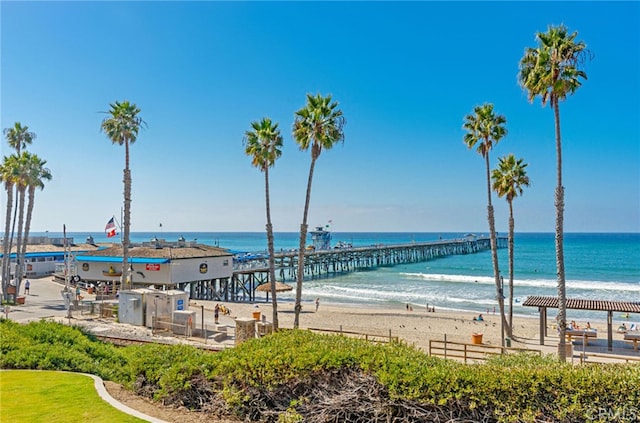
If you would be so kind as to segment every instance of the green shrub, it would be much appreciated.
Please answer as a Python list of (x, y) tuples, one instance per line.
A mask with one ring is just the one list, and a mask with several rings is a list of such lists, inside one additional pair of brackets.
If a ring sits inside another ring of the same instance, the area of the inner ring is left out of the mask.
[(0, 359), (0, 368), (61, 370), (96, 374), (107, 380), (122, 380), (124, 367), (126, 360), (121, 350), (112, 345), (101, 342), (83, 332), (81, 328), (46, 321), (34, 322), (24, 325), (3, 319), (0, 323), (0, 344), (2, 352)]
[[(275, 411), (279, 421), (307, 421), (313, 390), (324, 389), (335, 376), (365, 375), (363, 382), (373, 380), (381, 386), (379, 403), (392, 414), (404, 405), (499, 422), (570, 421), (615, 421), (631, 421), (640, 414), (640, 365), (593, 365), (575, 366), (558, 362), (555, 357), (524, 354), (496, 357), (483, 364), (470, 365), (428, 356), (413, 347), (398, 343), (380, 345), (343, 336), (321, 335), (306, 331), (282, 331), (266, 337), (246, 342), (236, 348), (213, 354), (186, 345), (172, 346), (155, 344), (120, 348), (98, 341), (78, 328), (47, 322), (40, 322), (23, 325), (2, 319), (0, 323), (0, 367), (63, 370), (92, 373), (123, 384), (156, 400), (196, 408), (212, 401), (225, 400), (219, 409), (231, 410), (244, 419), (265, 419), (261, 412), (268, 409), (274, 397), (280, 398), (282, 406)], [(347, 388), (332, 386), (337, 391)]]

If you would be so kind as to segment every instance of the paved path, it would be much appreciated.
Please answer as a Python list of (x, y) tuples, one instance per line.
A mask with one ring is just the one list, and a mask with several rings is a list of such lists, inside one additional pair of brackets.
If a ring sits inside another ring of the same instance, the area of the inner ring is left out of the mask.
[(9, 312), (4, 315), (14, 321), (24, 323), (49, 318), (64, 318), (68, 314), (61, 291), (63, 290), (64, 286), (52, 281), (52, 276), (36, 279), (30, 279), (31, 283), (30, 294), (26, 295), (22, 292), (19, 294), (25, 296), (25, 304), (13, 306), (9, 306)]

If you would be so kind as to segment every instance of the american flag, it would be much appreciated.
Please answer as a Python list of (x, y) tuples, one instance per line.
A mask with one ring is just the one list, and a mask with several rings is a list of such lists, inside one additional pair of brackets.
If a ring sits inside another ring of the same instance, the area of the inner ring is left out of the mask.
[(114, 219), (114, 217), (112, 217), (108, 222), (105, 227), (105, 231), (108, 238), (116, 236), (116, 227)]

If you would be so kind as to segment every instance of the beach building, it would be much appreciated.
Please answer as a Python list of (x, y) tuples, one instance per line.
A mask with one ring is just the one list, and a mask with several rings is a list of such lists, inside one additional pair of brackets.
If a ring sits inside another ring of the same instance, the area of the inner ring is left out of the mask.
[[(129, 265), (132, 288), (153, 288), (165, 290), (176, 289), (189, 292), (192, 298), (197, 296), (194, 291), (205, 286), (213, 287), (227, 284), (233, 273), (233, 254), (224, 249), (185, 240), (181, 237), (178, 241), (173, 242), (155, 238), (148, 242), (144, 242), (138, 245), (132, 245), (129, 249)], [(121, 245), (114, 245), (107, 248), (80, 254), (75, 257), (78, 278), (88, 286), (101, 287), (106, 286), (112, 293), (113, 287), (119, 283), (122, 277), (123, 250)]]
[[(53, 274), (56, 270), (56, 266), (60, 266), (64, 267), (65, 255), (65, 238), (51, 238), (46, 236), (28, 237), (25, 258), (25, 272), (24, 277), (31, 278), (40, 277)], [(73, 237), (66, 237), (66, 244), (67, 250), (71, 258), (75, 255), (97, 250), (106, 246), (93, 243), (90, 238), (84, 243), (75, 244)], [(11, 274), (15, 274), (16, 258), (15, 239), (14, 244), (10, 255), (11, 265)]]

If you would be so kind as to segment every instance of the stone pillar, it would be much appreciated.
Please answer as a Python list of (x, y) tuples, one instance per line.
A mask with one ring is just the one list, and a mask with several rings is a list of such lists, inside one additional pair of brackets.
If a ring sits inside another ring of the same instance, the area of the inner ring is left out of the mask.
[(273, 333), (273, 324), (270, 322), (259, 322), (256, 324), (257, 328), (257, 332), (259, 337), (265, 336), (269, 334)]
[(255, 338), (255, 320), (252, 318), (236, 318), (235, 341), (236, 346), (242, 343), (247, 340)]

